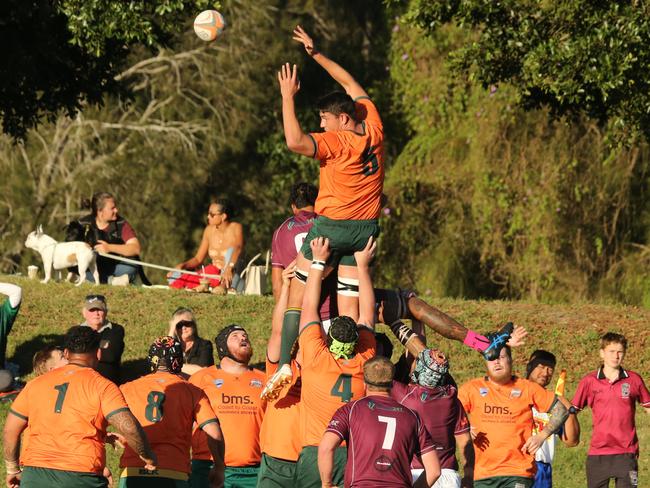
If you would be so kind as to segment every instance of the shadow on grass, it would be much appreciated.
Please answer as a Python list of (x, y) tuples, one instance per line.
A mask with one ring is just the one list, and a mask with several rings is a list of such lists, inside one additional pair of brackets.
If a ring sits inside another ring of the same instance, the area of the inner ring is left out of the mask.
[(150, 373), (148, 362), (146, 358), (140, 358), (136, 359), (130, 360), (122, 362), (121, 369), (121, 384), (134, 380), (140, 377)]
[(9, 361), (18, 364), (20, 368), (20, 375), (26, 375), (31, 373), (33, 369), (32, 364), (34, 354), (47, 346), (61, 346), (63, 342), (64, 334), (40, 334), (24, 342), (17, 346), (12, 357), (7, 359)]

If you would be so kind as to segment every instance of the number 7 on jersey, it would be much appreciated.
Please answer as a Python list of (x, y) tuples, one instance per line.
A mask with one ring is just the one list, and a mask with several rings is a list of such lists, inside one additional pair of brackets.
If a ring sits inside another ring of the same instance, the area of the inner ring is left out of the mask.
[(394, 442), (396, 429), (396, 418), (383, 416), (378, 416), (377, 418), (379, 422), (386, 423), (386, 429), (382, 446), (382, 449), (387, 450), (391, 450)]

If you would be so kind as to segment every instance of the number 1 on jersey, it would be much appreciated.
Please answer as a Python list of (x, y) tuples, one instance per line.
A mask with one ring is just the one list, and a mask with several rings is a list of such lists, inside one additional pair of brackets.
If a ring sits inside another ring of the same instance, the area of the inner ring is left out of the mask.
[(391, 450), (393, 445), (395, 436), (396, 428), (396, 419), (392, 417), (378, 416), (378, 421), (386, 424), (386, 430), (382, 446), (382, 449), (387, 450)]
[(347, 403), (352, 399), (353, 395), (351, 385), (352, 376), (348, 374), (341, 374), (333, 386), (330, 392), (331, 396), (336, 396), (340, 398), (342, 402)]
[(58, 391), (58, 393), (54, 409), (55, 413), (61, 413), (64, 400), (68, 389), (69, 384), (67, 382), (53, 387)]

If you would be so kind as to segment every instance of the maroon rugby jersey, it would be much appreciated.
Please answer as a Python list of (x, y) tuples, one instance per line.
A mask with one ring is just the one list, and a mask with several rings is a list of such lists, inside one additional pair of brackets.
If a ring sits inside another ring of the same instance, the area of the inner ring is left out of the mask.
[[(455, 455), (456, 445), (455, 435), (469, 432), (470, 428), (469, 422), (465, 412), (457, 396), (457, 388), (452, 385), (437, 387), (426, 387), (414, 384), (404, 384), (394, 380), (391, 392), (392, 398), (418, 413), (435, 446), (441, 468), (458, 470), (459, 468)], [(412, 465), (414, 469), (422, 469), (422, 462), (417, 456), (413, 458)]]
[[(275, 230), (272, 242), (272, 266), (284, 269), (297, 257), (304, 240), (312, 226), (316, 213), (301, 210), (298, 214), (287, 219)], [(336, 289), (336, 272), (332, 272), (322, 283), (320, 316), (321, 322), (337, 316)]]
[(326, 430), (335, 434), (347, 442), (348, 454), (345, 475), (345, 488), (384, 487), (412, 487), (411, 479), (410, 462), (414, 455), (421, 455), (433, 450), (434, 446), (417, 413), (399, 403), (392, 398), (376, 395), (371, 395), (345, 405), (336, 411)]
[(301, 211), (298, 214), (287, 219), (275, 230), (272, 242), (272, 266), (277, 267), (286, 268), (296, 257), (302, 245), (304, 240), (313, 224), (313, 221), (316, 216), (315, 212)]
[(613, 455), (629, 453), (639, 455), (639, 443), (636, 431), (635, 420), (635, 413), (636, 401), (646, 408), (650, 407), (650, 394), (642, 378), (636, 373), (623, 368), (619, 368), (619, 377), (611, 384), (600, 367), (597, 371), (589, 373), (580, 381), (571, 403), (579, 410), (589, 406), (592, 412), (593, 430), (588, 455)]

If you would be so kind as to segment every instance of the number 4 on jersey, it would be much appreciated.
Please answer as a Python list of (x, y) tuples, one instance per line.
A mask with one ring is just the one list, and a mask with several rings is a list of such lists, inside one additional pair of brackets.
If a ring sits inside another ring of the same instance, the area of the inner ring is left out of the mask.
[(341, 374), (333, 386), (330, 392), (331, 396), (336, 396), (340, 398), (342, 402), (347, 403), (352, 399), (353, 395), (351, 385), (352, 376), (348, 374)]

